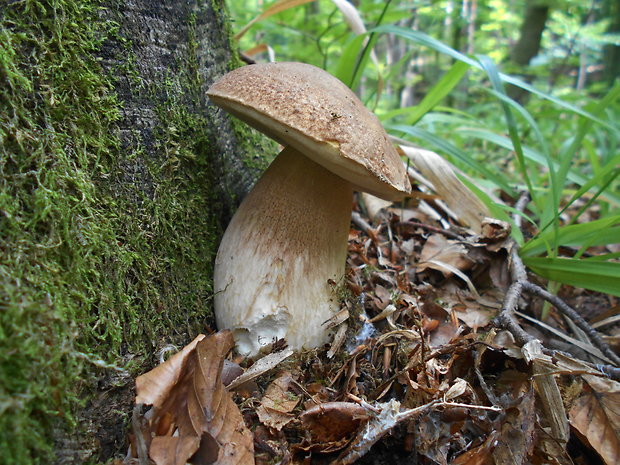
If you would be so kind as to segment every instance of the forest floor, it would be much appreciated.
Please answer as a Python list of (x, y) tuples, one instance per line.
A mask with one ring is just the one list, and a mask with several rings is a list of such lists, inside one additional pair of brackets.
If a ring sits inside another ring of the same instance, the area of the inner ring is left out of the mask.
[(620, 387), (617, 355), (610, 349), (619, 343), (618, 303), (614, 297), (562, 286), (558, 299), (546, 294), (544, 282), (523, 269), (505, 224), (488, 221), (477, 235), (425, 214), (413, 206), (384, 209), (374, 217), (356, 207), (350, 232), (346, 282), (334, 288), (345, 300), (341, 312), (329, 321), (335, 338), (325, 347), (296, 354), (276, 343), (271, 354), (257, 361), (227, 355), (233, 344), (230, 332), (221, 332), (199, 338), (161, 366), (138, 379), (138, 403), (156, 405), (146, 415), (141, 404), (135, 408), (129, 457), (123, 463), (149, 463), (147, 456), (157, 464), (189, 463), (216, 463), (301, 464), (451, 464), (460, 465), (505, 464), (620, 464)]

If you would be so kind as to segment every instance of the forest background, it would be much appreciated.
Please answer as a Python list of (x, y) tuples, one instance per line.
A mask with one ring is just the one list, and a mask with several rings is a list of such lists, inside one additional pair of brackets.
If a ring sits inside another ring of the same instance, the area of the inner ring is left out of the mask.
[[(325, 68), (355, 89), (367, 105), (373, 109), (391, 134), (420, 147), (437, 151), (470, 177), (465, 180), (497, 217), (510, 222), (511, 207), (520, 192), (528, 192), (532, 201), (524, 218), (534, 227), (534, 237), (525, 238), (514, 229), (526, 265), (551, 281), (620, 295), (620, 266), (615, 260), (620, 250), (589, 256), (588, 247), (620, 243), (618, 207), (619, 166), (618, 135), (620, 52), (620, 5), (613, 1), (461, 1), (359, 1), (282, 1), (267, 5), (263, 2), (229, 2), (241, 49), (260, 60), (303, 61)], [(513, 199), (501, 207), (488, 197), (488, 193)], [(559, 257), (559, 246), (575, 247), (571, 257)]]

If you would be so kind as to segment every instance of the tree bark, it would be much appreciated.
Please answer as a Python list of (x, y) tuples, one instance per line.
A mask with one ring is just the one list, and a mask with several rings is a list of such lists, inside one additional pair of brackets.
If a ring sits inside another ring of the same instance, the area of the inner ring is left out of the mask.
[[(539, 53), (543, 34), (549, 14), (550, 8), (547, 2), (538, 0), (528, 0), (520, 30), (520, 34), (519, 39), (513, 48), (511, 54), (511, 61), (522, 68), (526, 68), (534, 57)], [(514, 86), (508, 87), (508, 95), (517, 101), (521, 101), (527, 97), (528, 93), (522, 89)], [(526, 80), (529, 80), (526, 75)]]
[(115, 89), (123, 104), (122, 118), (118, 124), (123, 150), (132, 150), (139, 144), (144, 154), (134, 162), (132, 167), (125, 166), (124, 171), (131, 173), (131, 182), (148, 194), (152, 187), (140, 158), (151, 159), (164, 156), (166, 151), (158, 147), (155, 133), (162, 124), (167, 124), (161, 105), (177, 105), (191, 114), (208, 117), (211, 128), (208, 143), (211, 148), (213, 174), (219, 189), (219, 199), (223, 204), (223, 219), (226, 223), (237, 203), (249, 190), (258, 174), (243, 162), (247, 159), (248, 141), (240, 140), (228, 116), (209, 103), (206, 92), (211, 83), (230, 69), (236, 59), (232, 51), (223, 0), (174, 0), (163, 2), (154, 2), (147, 0), (127, 0), (120, 4), (116, 1), (109, 1), (103, 13), (106, 18), (119, 24), (119, 34), (124, 40), (108, 40), (101, 51), (104, 66), (116, 80)]
[(215, 327), (212, 312), (212, 264), (221, 232), (268, 157), (276, 154), (274, 146), (209, 104), (205, 93), (212, 81), (239, 63), (231, 47), (224, 0), (170, 0), (162, 3), (145, 0), (41, 0), (37, 2), (4, 2), (0, 14), (0, 405), (0, 456), (6, 464), (104, 462), (126, 450), (127, 428), (132, 409), (134, 377), (158, 363), (158, 353), (172, 345), (180, 348), (197, 334)]
[[(620, 45), (612, 44), (607, 44), (604, 49), (604, 64), (605, 62), (604, 74), (611, 87), (616, 80), (620, 77)], [(606, 17), (610, 18), (610, 23), (607, 32), (611, 34), (620, 34), (620, 2), (613, 0), (608, 0), (605, 4), (605, 8), (607, 13)]]
[(537, 1), (529, 1), (527, 5), (520, 31), (520, 36), (518, 41), (513, 48), (511, 56), (513, 62), (522, 66), (528, 66), (531, 60), (539, 53), (541, 44), (542, 37), (549, 14), (550, 7)]

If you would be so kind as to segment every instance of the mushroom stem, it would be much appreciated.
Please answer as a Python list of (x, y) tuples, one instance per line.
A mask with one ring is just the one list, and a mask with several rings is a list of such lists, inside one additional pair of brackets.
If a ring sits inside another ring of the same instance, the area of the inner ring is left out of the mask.
[(353, 190), (352, 185), (288, 146), (277, 157), (242, 203), (224, 234), (216, 259), (214, 277), (216, 318), (219, 329), (232, 328), (239, 353), (254, 355), (263, 346), (283, 337), (293, 349), (316, 347), (327, 341), (328, 332), (322, 324), (338, 310), (339, 303), (330, 280), (338, 283), (344, 274)]

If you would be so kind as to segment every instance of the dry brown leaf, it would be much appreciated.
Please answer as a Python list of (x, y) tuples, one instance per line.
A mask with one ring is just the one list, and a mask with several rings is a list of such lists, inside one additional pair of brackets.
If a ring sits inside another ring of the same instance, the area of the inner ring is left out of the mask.
[(536, 413), (535, 396), (534, 392), (531, 388), (528, 392), (524, 393), (518, 406), (506, 410), (499, 434), (498, 442), (496, 447), (493, 451), (493, 456), (496, 464), (507, 465), (522, 465), (526, 463), (534, 445), (536, 421), (537, 417)]
[(542, 352), (542, 344), (537, 340), (532, 340), (525, 344), (522, 349), (523, 354), (525, 358), (532, 366), (532, 370), (535, 376), (534, 381), (537, 393), (540, 397), (543, 408), (551, 428), (552, 438), (560, 450), (564, 448), (569, 438), (569, 429), (568, 420), (562, 399), (562, 396), (554, 376), (554, 368), (549, 365), (551, 358)]
[[(497, 440), (497, 434), (492, 434), (487, 437), (484, 443), (476, 447), (465, 452), (454, 459), (451, 463), (451, 465), (485, 465), (493, 463), (493, 457), (491, 453)], [(494, 462), (497, 464), (505, 465), (512, 464), (511, 462)]]
[(464, 394), (468, 390), (473, 390), (465, 380), (460, 378), (455, 378), (454, 383), (443, 396), (445, 400), (453, 400), (459, 397)]
[[(440, 262), (451, 266), (461, 270), (467, 270), (474, 264), (468, 257), (468, 252), (466, 247), (461, 242), (446, 239), (443, 235), (436, 234), (429, 236), (420, 254), (419, 263), (417, 266), (417, 271), (420, 272), (428, 268), (438, 269), (432, 265), (432, 262)], [(448, 274), (443, 269), (439, 269), (447, 278)]]
[(136, 404), (141, 404), (152, 405), (156, 407), (160, 407), (163, 401), (168, 398), (171, 389), (175, 386), (178, 381), (188, 356), (193, 353), (197, 344), (207, 336), (200, 334), (193, 341), (171, 357), (166, 362), (159, 365), (152, 370), (136, 378), (136, 392), (137, 390)]
[(587, 375), (582, 376), (587, 383), (584, 387), (585, 393), (575, 403), (571, 409), (569, 415), (571, 425), (599, 454), (607, 465), (614, 465), (620, 463), (620, 383), (612, 380)]
[(487, 208), (457, 177), (451, 164), (434, 152), (405, 146), (400, 147), (422, 173), (433, 185), (435, 190), (443, 199), (460, 220), (476, 232), (480, 232), (482, 219), (489, 216)]
[(336, 353), (338, 352), (345, 342), (348, 328), (348, 324), (343, 322), (338, 328), (333, 338), (330, 348), (327, 353), (328, 360), (329, 359), (333, 358)]
[(149, 417), (146, 441), (149, 446), (149, 457), (158, 465), (208, 464), (216, 462), (221, 465), (254, 464), (253, 437), (245, 425), (239, 410), (221, 381), (221, 374), (225, 356), (232, 349), (234, 342), (232, 335), (228, 330), (208, 337), (194, 340), (188, 347), (163, 364), (137, 379), (137, 402), (153, 403), (153, 415)]
[(358, 404), (350, 402), (328, 402), (313, 407), (307, 410), (299, 416), (304, 426), (309, 432), (314, 442), (321, 442), (325, 443), (338, 441), (358, 430), (361, 424), (365, 423), (369, 417), (367, 410)]
[(361, 196), (367, 211), (369, 217), (372, 222), (376, 221), (380, 212), (393, 204), (393, 202), (384, 200), (367, 193), (361, 193)]
[(294, 352), (291, 348), (287, 348), (281, 351), (271, 353), (257, 361), (241, 375), (235, 379), (227, 386), (228, 390), (232, 390), (251, 380), (255, 379), (261, 375), (274, 368), (285, 359), (292, 355)]
[(275, 52), (273, 48), (267, 44), (262, 43), (241, 52), (246, 56), (252, 58), (257, 55), (261, 53), (265, 53), (266, 52), (270, 62), (276, 62)]
[(291, 373), (285, 371), (278, 376), (268, 387), (256, 411), (260, 420), (263, 424), (279, 431), (287, 424), (295, 418), (291, 413), (298, 403), (300, 399), (289, 390), (292, 380)]
[(484, 218), (481, 225), (481, 239), (488, 244), (487, 249), (491, 251), (496, 251), (506, 247), (505, 241), (510, 235), (511, 229), (511, 225), (507, 222), (492, 218)]
[(495, 316), (497, 313), (483, 308), (473, 308), (469, 306), (464, 309), (455, 309), (457, 318), (475, 331), (479, 328), (485, 327)]

